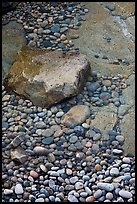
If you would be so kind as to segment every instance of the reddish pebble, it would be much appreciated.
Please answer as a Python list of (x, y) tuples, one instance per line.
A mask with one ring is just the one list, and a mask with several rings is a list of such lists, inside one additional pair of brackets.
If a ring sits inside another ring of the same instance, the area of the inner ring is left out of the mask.
[(30, 176), (32, 176), (34, 178), (38, 178), (39, 175), (38, 174), (36, 171), (31, 170), (30, 172)]

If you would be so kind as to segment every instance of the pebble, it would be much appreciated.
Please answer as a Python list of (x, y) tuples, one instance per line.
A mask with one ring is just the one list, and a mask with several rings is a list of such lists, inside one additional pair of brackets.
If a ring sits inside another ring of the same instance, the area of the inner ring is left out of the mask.
[(113, 199), (113, 193), (109, 192), (106, 194), (106, 199), (111, 200)]
[(19, 183), (18, 182), (15, 186), (15, 194), (20, 195), (21, 193), (22, 195), (24, 191), (22, 185)]
[(101, 189), (102, 190), (109, 191), (113, 191), (115, 187), (114, 186), (113, 184), (107, 183), (103, 182), (105, 183), (99, 182), (97, 183), (97, 187)]
[(113, 176), (118, 176), (119, 174), (119, 169), (114, 167), (110, 170), (110, 175)]
[(37, 155), (47, 155), (48, 154), (48, 150), (46, 148), (38, 146), (36, 146), (35, 148), (34, 146), (33, 152)]
[(75, 183), (78, 181), (78, 177), (76, 176), (70, 178), (70, 183), (74, 184)]
[(44, 202), (44, 198), (38, 198), (34, 201), (37, 202)]
[(124, 163), (130, 164), (131, 161), (130, 158), (126, 157), (125, 156), (122, 160), (123, 164)]
[(83, 183), (81, 182), (76, 182), (75, 185), (75, 189), (78, 190), (83, 188)]
[(30, 176), (32, 176), (34, 178), (38, 178), (39, 174), (37, 172), (33, 170), (30, 171)]
[(132, 193), (126, 190), (120, 190), (119, 193), (120, 196), (124, 198), (128, 199), (132, 198)]
[(4, 195), (8, 195), (13, 194), (13, 190), (11, 189), (4, 189)]
[(100, 190), (95, 191), (95, 193), (93, 194), (96, 199), (97, 199), (102, 196), (102, 190), (98, 189)]
[(73, 195), (68, 195), (68, 201), (71, 202), (79, 202), (77, 198)]

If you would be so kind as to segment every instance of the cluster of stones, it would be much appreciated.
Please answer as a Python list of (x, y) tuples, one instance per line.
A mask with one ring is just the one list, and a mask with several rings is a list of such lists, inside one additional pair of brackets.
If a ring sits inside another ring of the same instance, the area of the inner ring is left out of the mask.
[[(7, 15), (3, 16), (3, 19), (15, 20), (23, 25), (26, 32), (26, 36), (28, 43), (28, 45), (36, 47), (40, 47), (45, 48), (51, 50), (62, 50), (65, 52), (69, 50), (73, 49), (74, 44), (73, 44), (72, 40), (68, 40), (67, 37), (66, 33), (68, 29), (78, 29), (81, 24), (82, 21), (85, 20), (84, 16), (88, 11), (89, 10), (83, 7), (80, 3), (74, 2), (66, 2), (62, 3), (56, 2), (28, 2), (20, 4), (19, 4), (18, 8), (14, 11), (9, 12)], [(79, 37), (78, 35), (75, 35), (70, 37), (73, 39), (75, 39)]]
[(97, 75), (96, 71), (93, 71), (92, 73), (92, 77), (89, 78), (84, 89), (83, 94), (79, 94), (77, 97), (78, 101), (83, 97), (84, 94), (85, 98), (85, 102), (86, 101), (93, 106), (97, 106), (101, 107), (102, 106), (110, 104), (108, 103), (113, 103), (116, 107), (120, 107), (118, 106), (122, 105), (126, 104), (126, 100), (122, 95), (122, 90), (128, 86), (129, 85), (127, 81), (128, 77), (128, 76), (119, 74), (116, 76), (102, 76), (98, 73)]
[(2, 126), (3, 134), (2, 141), (3, 155), (3, 165), (2, 182), (3, 180), (2, 197), (3, 201), (12, 202), (61, 202), (65, 201), (76, 202), (108, 201), (123, 202), (132, 202), (135, 198), (135, 159), (132, 154), (124, 155), (124, 151), (122, 147), (125, 137), (115, 130), (110, 130), (105, 132), (95, 127), (91, 126), (92, 114), (91, 108), (85, 104), (77, 104), (74, 98), (67, 101), (68, 106), (63, 103), (53, 106), (49, 109), (34, 106), (31, 101), (23, 99), (17, 96), (8, 94), (3, 87), (3, 102), (2, 106), (3, 116)]

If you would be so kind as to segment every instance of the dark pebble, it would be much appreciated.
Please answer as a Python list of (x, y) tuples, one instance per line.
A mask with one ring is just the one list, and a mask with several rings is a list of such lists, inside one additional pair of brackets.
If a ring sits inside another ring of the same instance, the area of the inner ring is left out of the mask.
[(44, 138), (42, 141), (43, 144), (46, 145), (51, 144), (53, 142), (54, 138), (52, 137), (46, 137), (48, 138)]
[(117, 136), (119, 134), (117, 132), (113, 130), (110, 130), (107, 132), (109, 136)]
[(82, 136), (83, 134), (84, 136), (85, 130), (82, 126), (75, 126), (74, 128), (74, 132), (75, 132), (77, 136)]

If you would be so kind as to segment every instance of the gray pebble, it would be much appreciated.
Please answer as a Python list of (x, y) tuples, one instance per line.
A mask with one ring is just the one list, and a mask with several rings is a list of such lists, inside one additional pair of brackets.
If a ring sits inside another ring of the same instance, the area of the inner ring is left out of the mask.
[(110, 170), (110, 175), (113, 176), (118, 176), (119, 174), (119, 169), (114, 167)]
[(97, 187), (103, 190), (108, 191), (113, 191), (115, 187), (114, 186), (113, 184), (107, 183), (98, 182), (97, 185)]
[(129, 163), (131, 162), (129, 157), (124, 157), (122, 160), (123, 163), (131, 164)]
[(17, 183), (15, 187), (15, 194), (20, 195), (21, 193), (22, 195), (24, 191), (22, 185), (19, 183)]
[(124, 198), (128, 199), (132, 198), (132, 193), (126, 190), (120, 190), (119, 193), (120, 196)]
[(98, 189), (100, 190), (95, 191), (94, 196), (96, 199), (97, 199), (102, 196), (102, 190)]
[(68, 195), (68, 201), (71, 202), (79, 202), (77, 198), (73, 195)]
[(83, 188), (83, 183), (81, 182), (76, 182), (75, 185), (75, 189), (78, 190)]
[(113, 199), (113, 193), (109, 192), (106, 194), (106, 199), (111, 200)]
[(73, 184), (77, 182), (78, 181), (78, 177), (76, 176), (70, 178), (70, 183)]

